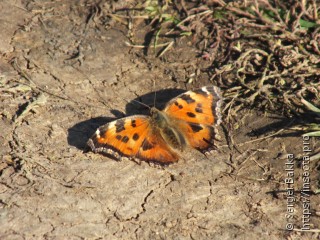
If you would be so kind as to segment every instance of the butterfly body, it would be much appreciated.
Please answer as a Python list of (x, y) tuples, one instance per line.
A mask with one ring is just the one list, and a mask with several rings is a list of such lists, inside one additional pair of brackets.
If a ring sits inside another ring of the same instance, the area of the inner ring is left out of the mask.
[(176, 162), (179, 158), (177, 151), (182, 151), (188, 147), (194, 148), (204, 153), (209, 152), (214, 146), (214, 141), (218, 135), (215, 127), (219, 125), (221, 121), (220, 107), (222, 102), (222, 98), (218, 87), (210, 86), (193, 91), (189, 91), (180, 95), (168, 102), (163, 112), (152, 106), (150, 113), (151, 116), (137, 115), (127, 117), (106, 124), (97, 129), (96, 133), (89, 139), (88, 144), (92, 151), (111, 155), (118, 159), (129, 158), (137, 158), (146, 161), (150, 161), (165, 164)]
[(151, 117), (154, 124), (151, 124), (151, 126), (154, 126), (154, 133), (161, 136), (169, 146), (175, 149), (179, 149), (181, 152), (186, 146), (186, 141), (184, 136), (183, 135), (176, 126), (179, 124), (177, 119), (172, 118), (164, 112), (159, 110), (154, 107), (152, 107), (150, 113), (151, 111)]

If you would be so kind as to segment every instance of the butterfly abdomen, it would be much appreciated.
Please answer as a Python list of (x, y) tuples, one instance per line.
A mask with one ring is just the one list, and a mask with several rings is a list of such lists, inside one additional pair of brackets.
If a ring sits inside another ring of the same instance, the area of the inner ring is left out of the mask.
[(185, 148), (186, 144), (185, 138), (175, 129), (175, 128), (167, 126), (169, 127), (162, 128), (160, 132), (165, 141), (172, 147), (181, 151)]

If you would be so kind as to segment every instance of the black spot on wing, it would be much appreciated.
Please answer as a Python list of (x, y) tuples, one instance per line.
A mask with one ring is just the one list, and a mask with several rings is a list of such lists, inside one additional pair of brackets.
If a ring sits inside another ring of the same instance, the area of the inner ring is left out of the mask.
[(207, 144), (203, 146), (205, 147), (199, 148), (195, 148), (198, 150), (203, 153), (205, 153), (212, 150), (216, 150), (216, 145), (215, 147), (214, 142), (216, 134), (213, 127), (211, 125), (210, 128), (210, 134), (208, 139), (206, 138), (201, 139)]
[(125, 121), (121, 119), (119, 120), (117, 120), (115, 125), (116, 129), (116, 133), (118, 133), (124, 130), (125, 130), (124, 124), (125, 126)]
[(145, 151), (149, 150), (150, 149), (154, 148), (154, 146), (146, 139), (145, 139), (142, 145), (142, 150)]
[(116, 139), (125, 143), (126, 143), (130, 140), (129, 139), (127, 136), (123, 136), (123, 137), (120, 135), (116, 135)]
[(131, 125), (132, 127), (136, 127), (136, 120), (132, 119), (131, 121)]
[(179, 104), (179, 103), (175, 101), (174, 104), (180, 109), (184, 108), (183, 107), (183, 106)]
[(201, 125), (195, 124), (190, 123), (189, 125), (192, 129), (193, 132), (198, 132), (204, 129), (203, 128)]
[(191, 112), (187, 112), (187, 115), (192, 118), (195, 118), (197, 116), (195, 114)]
[(125, 143), (127, 143), (129, 140), (130, 139), (126, 136), (124, 136), (121, 141)]
[(122, 138), (122, 136), (120, 135), (116, 135), (116, 139), (119, 140), (123, 139)]
[(199, 113), (203, 113), (202, 104), (200, 103), (198, 103), (195, 109), (196, 112)]
[(192, 99), (190, 95), (186, 94), (185, 94), (180, 97), (180, 98), (185, 101), (189, 104), (195, 102), (195, 101), (193, 98)]
[(137, 141), (139, 138), (140, 137), (138, 133), (134, 133), (133, 138), (134, 141)]

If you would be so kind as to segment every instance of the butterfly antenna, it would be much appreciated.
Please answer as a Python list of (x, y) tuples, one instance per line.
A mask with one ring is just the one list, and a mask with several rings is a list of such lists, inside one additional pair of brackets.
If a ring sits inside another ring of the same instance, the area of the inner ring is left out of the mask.
[(154, 95), (154, 101), (153, 105), (155, 108), (156, 101), (156, 97), (155, 84), (155, 79), (154, 81), (153, 87)]
[(151, 109), (151, 107), (144, 103), (140, 101), (134, 99), (130, 101), (126, 100), (128, 99), (123, 98), (120, 96), (118, 96), (120, 95), (113, 90), (115, 89), (112, 89), (113, 93), (124, 101), (128, 104), (132, 104), (132, 102), (135, 102), (141, 105), (147, 107), (145, 108)]
[[(144, 103), (134, 99), (133, 98), (132, 102), (135, 102), (139, 104), (148, 108), (149, 109), (151, 109), (151, 107)], [(131, 103), (127, 101), (129, 104)]]
[(122, 101), (123, 100), (128, 104), (132, 104), (132, 102), (138, 103), (139, 104), (149, 109), (150, 109), (152, 108), (148, 105), (140, 101), (134, 99), (130, 101), (128, 101), (128, 100), (121, 97)]

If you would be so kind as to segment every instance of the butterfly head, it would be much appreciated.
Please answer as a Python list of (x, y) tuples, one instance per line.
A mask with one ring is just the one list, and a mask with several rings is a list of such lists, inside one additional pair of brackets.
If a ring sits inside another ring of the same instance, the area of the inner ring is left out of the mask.
[(164, 116), (157, 108), (153, 107), (151, 107), (150, 111), (151, 117), (154, 121), (158, 123), (163, 122), (166, 120)]
[(150, 111), (151, 117), (154, 124), (154, 126), (159, 127), (157, 128), (162, 129), (168, 127), (169, 124), (170, 126), (168, 116), (162, 111), (161, 111), (154, 107), (152, 107)]

